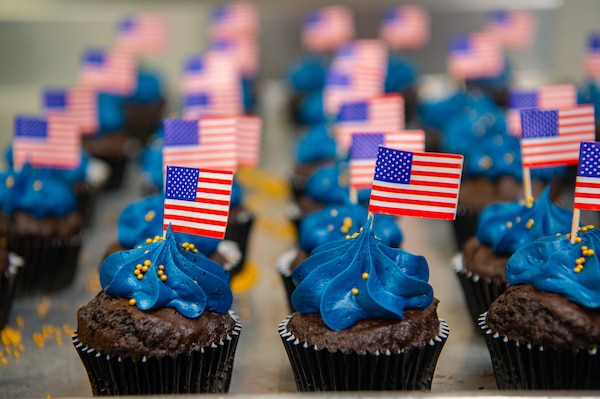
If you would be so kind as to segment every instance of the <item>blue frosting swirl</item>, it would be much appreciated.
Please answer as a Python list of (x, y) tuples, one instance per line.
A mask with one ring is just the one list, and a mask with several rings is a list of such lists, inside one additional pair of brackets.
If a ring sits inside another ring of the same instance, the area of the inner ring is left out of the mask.
[(125, 123), (124, 104), (126, 100), (124, 97), (117, 95), (105, 93), (99, 93), (97, 96), (98, 118), (98, 133), (102, 134), (103, 133), (115, 132), (124, 129)]
[(30, 164), (25, 164), (20, 171), (8, 170), (2, 174), (0, 188), (0, 201), (3, 212), (9, 215), (19, 211), (27, 212), (38, 218), (42, 218), (50, 216), (62, 217), (74, 211), (76, 207), (76, 197), (69, 182), (55, 175), (51, 169), (34, 169)]
[(578, 104), (593, 104), (594, 106), (595, 115), (600, 115), (600, 87), (596, 81), (591, 79), (587, 79), (581, 87), (578, 87), (578, 100), (577, 98)]
[(522, 201), (493, 203), (486, 207), (481, 213), (478, 220), (477, 237), (482, 244), (490, 245), (496, 254), (512, 254), (523, 245), (541, 237), (569, 231), (573, 215), (571, 211), (553, 204), (550, 198), (550, 187), (548, 186), (530, 208)]
[[(520, 284), (532, 284), (541, 291), (560, 294), (569, 300), (588, 308), (596, 309), (600, 307), (600, 261), (598, 257), (600, 250), (600, 231), (590, 226), (583, 226), (577, 234), (581, 242), (571, 243), (568, 234), (543, 237), (521, 247), (509, 258), (506, 269), (506, 276), (509, 283), (513, 285)], [(584, 259), (584, 262), (580, 268), (577, 267), (577, 259)]]
[(161, 76), (158, 73), (147, 68), (138, 68), (136, 87), (134, 93), (126, 99), (130, 101), (148, 104), (160, 100), (163, 96), (163, 85)]
[(419, 76), (419, 71), (417, 65), (405, 55), (395, 52), (389, 52), (388, 55), (387, 72), (383, 90), (387, 93), (392, 93), (401, 92), (416, 84)]
[(306, 53), (302, 55), (299, 59), (293, 62), (288, 69), (286, 75), (286, 79), (292, 90), (299, 93), (307, 93), (322, 89), (325, 83), (325, 79), (327, 70), (327, 60), (323, 55)]
[[(132, 248), (145, 243), (148, 238), (153, 238), (156, 236), (162, 236), (163, 232), (164, 206), (164, 194), (160, 193), (134, 202), (126, 206), (120, 214), (117, 227), (117, 238), (120, 245), (125, 248)], [(178, 242), (184, 243), (185, 242), (192, 243), (198, 250), (202, 254), (209, 255), (216, 251), (221, 240), (213, 238), (176, 232), (174, 234)]]
[(433, 288), (428, 284), (429, 272), (427, 261), (424, 257), (411, 254), (401, 249), (390, 247), (377, 240), (369, 226), (371, 220), (368, 220), (361, 233), (350, 239), (330, 242), (317, 247), (308, 258), (295, 269), (292, 277), (297, 286), (292, 295), (293, 306), (301, 313), (320, 313), (323, 320), (328, 327), (337, 331), (348, 328), (360, 320), (377, 318), (392, 319), (402, 319), (405, 309), (423, 309), (433, 302)]
[[(350, 202), (349, 178), (347, 174), (347, 161), (341, 160), (332, 165), (324, 165), (316, 169), (309, 177), (305, 185), (304, 191), (306, 195), (316, 201), (326, 204), (344, 204)], [(368, 203), (370, 195), (370, 189), (363, 189), (358, 191), (358, 202), (362, 204)]]
[(299, 137), (296, 143), (296, 148), (295, 152), (296, 156), (296, 161), (301, 164), (309, 163), (329, 159), (335, 159), (337, 149), (335, 139), (330, 133), (329, 128), (329, 124), (325, 123), (319, 123), (308, 127)]
[[(366, 206), (355, 204), (345, 204), (343, 205), (331, 205), (307, 215), (300, 223), (299, 230), (299, 244), (302, 249), (309, 253), (320, 245), (329, 242), (343, 239), (348, 236), (358, 232), (368, 217), (368, 210)], [(403, 236), (398, 224), (393, 216), (381, 214), (374, 215), (373, 230), (375, 237), (380, 240), (384, 244), (391, 247), (399, 247), (402, 242)]]
[[(100, 271), (100, 280), (102, 288), (108, 295), (133, 299), (140, 310), (151, 310), (166, 307), (173, 308), (186, 318), (195, 318), (201, 315), (205, 310), (224, 314), (230, 309), (233, 298), (229, 283), (229, 274), (215, 262), (203, 257), (195, 257), (196, 262), (193, 262), (181, 253), (170, 227), (165, 239), (135, 249), (113, 253), (103, 261)], [(147, 270), (140, 268), (147, 263)]]
[(306, 125), (312, 125), (325, 122), (328, 120), (324, 110), (323, 91), (322, 89), (308, 93), (304, 99), (300, 103), (297, 110), (297, 117), (300, 123)]

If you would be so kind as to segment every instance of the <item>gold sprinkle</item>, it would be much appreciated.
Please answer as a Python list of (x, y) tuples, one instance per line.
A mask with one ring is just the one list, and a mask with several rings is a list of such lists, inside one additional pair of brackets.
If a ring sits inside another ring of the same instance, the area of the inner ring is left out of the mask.
[(144, 217), (144, 220), (147, 222), (149, 222), (153, 220), (155, 216), (155, 211), (151, 210), (149, 211), (148, 211)]
[(151, 238), (147, 238), (145, 241), (146, 244), (151, 244), (153, 242)]
[(582, 264), (586, 263), (586, 259), (583, 257), (579, 257), (581, 258), (576, 259), (575, 263), (578, 265), (582, 265)]
[(588, 227), (587, 226), (583, 226), (578, 229), (582, 232), (586, 232), (588, 231)]
[(138, 274), (137, 277), (138, 280), (141, 280), (143, 278), (143, 274)]
[(161, 275), (160, 276), (160, 280), (164, 282), (165, 281), (167, 280), (167, 275), (163, 275), (165, 274)]
[(133, 306), (136, 305), (136, 300), (135, 298), (131, 298), (129, 301), (129, 304)]
[(15, 350), (13, 354), (13, 355), (15, 359), (19, 359), (20, 357), (20, 352)]
[(333, 209), (330, 211), (330, 215), (333, 217), (337, 216), (338, 215), (338, 211), (337, 209)]
[(515, 219), (515, 220), (518, 224), (521, 220), (521, 217), (519, 216), (518, 215)]
[(162, 276), (164, 273), (164, 271), (162, 270), (158, 270), (157, 274), (160, 276)]
[(348, 233), (348, 232), (350, 228), (350, 227), (346, 225), (342, 225), (340, 229), (341, 232), (344, 233)]
[(192, 253), (193, 252), (195, 254), (199, 253), (198, 252), (198, 249), (193, 249)]
[(141, 264), (137, 264), (136, 267), (136, 269), (142, 269), (143, 265)]
[(350, 235), (346, 235), (345, 238), (347, 240), (348, 240), (352, 237)]
[(362, 274), (362, 278), (365, 279), (365, 280), (369, 278), (369, 274), (367, 272), (363, 272)]
[(141, 270), (136, 268), (134, 271), (134, 275), (138, 276), (139, 275), (142, 273)]
[(589, 249), (587, 250), (588, 256), (594, 256), (595, 254), (595, 253), (593, 249)]
[(7, 365), (8, 363), (7, 359), (3, 357), (0, 360), (1, 364), (3, 365)]
[(577, 273), (577, 274), (581, 272), (583, 268), (579, 267), (576, 267), (572, 270), (576, 273)]
[(580, 237), (576, 237), (576, 243), (578, 243), (582, 242), (582, 238)]
[(17, 316), (16, 319), (16, 325), (19, 327), (23, 327), (24, 323), (24, 318), (21, 316)]
[(149, 268), (147, 267), (149, 266), (143, 266), (141, 270), (141, 271), (145, 273), (146, 272), (147, 272)]
[(332, 231), (334, 230), (334, 226), (331, 224), (327, 226), (327, 231)]
[(8, 176), (5, 181), (5, 186), (8, 188), (12, 188), (14, 185), (14, 177), (12, 176)]
[(159, 265), (159, 270), (164, 270), (165, 266), (163, 265)]
[(135, 248), (139, 249), (142, 248), (142, 247), (143, 246), (139, 245)]
[(149, 266), (151, 265), (151, 261), (148, 259), (146, 259), (143, 264), (145, 266)]
[(351, 292), (352, 292), (352, 294), (356, 296), (357, 294), (358, 296), (359, 290), (357, 288), (353, 288)]
[(513, 222), (509, 221), (506, 223), (506, 227), (508, 228), (512, 228), (512, 223)]
[(43, 185), (41, 181), (39, 180), (35, 180), (33, 184), (33, 188), (35, 191), (39, 191), (41, 190)]
[(526, 228), (529, 229), (531, 229), (534, 223), (534, 220), (533, 219), (529, 219), (526, 224)]

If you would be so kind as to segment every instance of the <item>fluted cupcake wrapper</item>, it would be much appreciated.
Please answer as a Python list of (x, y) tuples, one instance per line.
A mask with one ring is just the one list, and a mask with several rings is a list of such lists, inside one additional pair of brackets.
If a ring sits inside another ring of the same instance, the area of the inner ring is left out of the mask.
[(453, 231), (457, 250), (461, 251), (465, 242), (476, 234), (479, 212), (469, 207), (458, 205), (456, 217), (452, 222)]
[(95, 209), (96, 208), (98, 188), (86, 182), (81, 182), (76, 185), (74, 190), (77, 197), (77, 210), (81, 217), (82, 223), (84, 227), (88, 228), (92, 226)]
[(81, 243), (81, 235), (77, 234), (67, 237), (44, 238), (40, 237), (9, 237), (9, 250), (22, 257), (25, 263), (17, 279), (16, 296), (28, 296), (49, 293), (68, 287), (74, 280), (76, 274)]
[(481, 329), (484, 333), (485, 341), (489, 351), (498, 389), (507, 390), (591, 390), (600, 389), (600, 355), (596, 349), (592, 350), (583, 349), (575, 351), (543, 346), (536, 346), (512, 340), (493, 331), (486, 324), (487, 311), (481, 315), (479, 320)]
[(238, 214), (236, 219), (228, 221), (228, 224), (225, 235), (225, 239), (233, 241), (238, 244), (241, 254), (240, 261), (229, 270), (230, 275), (232, 276), (240, 272), (244, 267), (247, 257), (247, 251), (249, 238), (251, 233), (255, 218), (251, 212), (247, 211), (243, 211)]
[(229, 312), (236, 321), (233, 333), (224, 338), (219, 342), (203, 348), (199, 351), (193, 351), (175, 356), (166, 356), (162, 358), (150, 356), (139, 359), (115, 357), (100, 353), (93, 348), (89, 348), (80, 342), (76, 332), (71, 339), (87, 372), (92, 390), (94, 396), (171, 394), (202, 393), (225, 393), (229, 391), (236, 349), (242, 327), (234, 313)]
[(440, 318), (440, 331), (437, 337), (422, 348), (417, 348), (404, 352), (397, 353), (361, 354), (355, 353), (345, 354), (340, 351), (330, 352), (326, 349), (311, 347), (295, 338), (287, 329), (287, 325), (291, 316), (287, 317), (279, 326), (279, 333), (289, 359), (293, 372), (298, 391), (302, 392), (319, 391), (346, 391), (371, 390), (375, 391), (390, 390), (414, 390), (429, 391), (431, 387), (433, 376), (439, 356), (446, 341), (449, 332), (448, 325)]
[(483, 278), (463, 268), (462, 263), (462, 254), (458, 254), (452, 258), (452, 266), (457, 276), (464, 294), (468, 309), (473, 321), (477, 326), (479, 317), (482, 313), (488, 310), (491, 303), (502, 293), (508, 288), (508, 282), (499, 282), (491, 279)]
[(290, 313), (294, 313), (295, 309), (293, 305), (291, 300), (291, 296), (296, 287), (293, 281), (292, 275), (291, 264), (297, 254), (297, 249), (291, 249), (286, 252), (279, 257), (276, 265), (283, 284), (285, 290), (286, 298), (290, 311)]
[(9, 316), (15, 294), (17, 278), (23, 267), (23, 259), (13, 253), (9, 253), (9, 265), (7, 270), (0, 275), (0, 330), (5, 326)]

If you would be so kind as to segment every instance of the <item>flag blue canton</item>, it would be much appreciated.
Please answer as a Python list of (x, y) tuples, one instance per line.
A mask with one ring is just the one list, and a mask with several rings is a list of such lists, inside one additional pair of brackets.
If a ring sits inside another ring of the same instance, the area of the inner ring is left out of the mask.
[(376, 159), (378, 153), (379, 145), (384, 145), (385, 140), (383, 133), (361, 133), (361, 134), (352, 134), (352, 143), (350, 155), (351, 159)]
[(83, 58), (84, 63), (88, 64), (89, 65), (102, 65), (105, 63), (106, 57), (104, 50), (98, 49), (89, 49), (85, 51)]
[(522, 108), (533, 108), (537, 107), (538, 99), (537, 94), (533, 91), (520, 91), (516, 92), (509, 92), (508, 104), (509, 108), (517, 109)]
[(465, 35), (456, 35), (452, 38), (450, 46), (450, 50), (453, 52), (465, 52), (469, 51), (471, 46), (470, 44), (470, 40), (469, 35), (463, 34)]
[(187, 59), (185, 63), (184, 70), (186, 72), (199, 72), (203, 70), (205, 68), (203, 59), (199, 56), (192, 56)]
[(174, 166), (167, 166), (166, 180), (165, 197), (167, 199), (171, 199), (189, 201), (195, 202), (198, 185), (198, 181), (200, 170), (195, 168), (190, 168)]
[(600, 32), (594, 32), (589, 35), (588, 40), (588, 49), (592, 50), (593, 51), (600, 51)]
[(17, 117), (15, 121), (16, 124), (15, 129), (15, 135), (21, 137), (40, 138), (46, 138), (48, 133), (47, 128), (47, 123), (45, 119), (42, 119), (30, 117)]
[(61, 89), (49, 89), (44, 91), (43, 96), (43, 103), (46, 108), (57, 109), (64, 109), (67, 104), (66, 91)]
[(355, 51), (355, 45), (351, 43), (348, 43), (339, 48), (336, 52), (336, 56), (343, 57), (348, 57), (353, 55)]
[(127, 16), (121, 20), (118, 25), (118, 31), (121, 32), (128, 32), (132, 31), (135, 25), (135, 21), (133, 16)]
[(167, 146), (190, 145), (198, 145), (200, 140), (199, 139), (198, 122), (193, 120), (167, 119), (163, 121), (164, 139), (164, 145)]
[(577, 176), (600, 178), (600, 142), (582, 142), (581, 145), (579, 162)]
[(231, 40), (223, 39), (216, 39), (211, 42), (210, 47), (215, 50), (219, 51), (230, 50), (234, 48), (233, 42)]
[(385, 11), (383, 15), (382, 20), (385, 22), (392, 22), (398, 19), (402, 19), (402, 13), (400, 9), (396, 8), (390, 8)]
[(193, 93), (195, 94), (190, 94), (185, 96), (184, 99), (184, 106), (206, 106), (210, 104), (210, 97), (208, 93)]
[(509, 17), (509, 13), (505, 10), (495, 10), (490, 13), (489, 18), (492, 21), (499, 23), (505, 23), (508, 21)]
[(310, 25), (316, 24), (321, 22), (323, 18), (322, 17), (322, 12), (319, 10), (314, 10), (310, 12), (309, 12), (304, 21), (305, 24)]
[(526, 109), (521, 111), (520, 113), (522, 128), (522, 137), (526, 138), (545, 137), (558, 136), (558, 110), (548, 110)]
[(383, 147), (379, 147), (379, 150), (376, 165), (374, 179), (379, 181), (404, 184), (410, 184), (410, 178), (411, 174), (413, 153), (405, 151), (397, 150)]
[(338, 114), (338, 121), (366, 121), (368, 118), (368, 106), (367, 102), (359, 102), (355, 103), (347, 103), (342, 105)]
[(348, 75), (346, 74), (339, 73), (335, 72), (330, 72), (332, 73), (327, 74), (326, 81), (326, 85), (337, 86), (349, 86), (350, 84), (350, 79)]
[(213, 12), (212, 15), (212, 20), (216, 21), (220, 21), (226, 18), (229, 13), (229, 6), (226, 4), (220, 4), (215, 7)]

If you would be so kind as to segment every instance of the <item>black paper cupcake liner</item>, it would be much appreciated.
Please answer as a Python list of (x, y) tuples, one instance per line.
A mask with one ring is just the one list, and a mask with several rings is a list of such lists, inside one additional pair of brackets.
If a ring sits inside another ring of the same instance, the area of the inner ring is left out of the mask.
[(458, 205), (456, 217), (452, 222), (453, 232), (455, 239), (456, 247), (458, 251), (461, 251), (464, 244), (468, 239), (476, 235), (479, 213), (469, 207)]
[(83, 227), (88, 228), (92, 226), (97, 201), (98, 189), (91, 184), (86, 182), (80, 182), (75, 185), (74, 189), (77, 199), (77, 211), (81, 217)]
[(139, 359), (115, 357), (103, 354), (82, 344), (79, 340), (76, 331), (72, 338), (73, 344), (87, 372), (92, 390), (94, 396), (179, 394), (194, 393), (225, 393), (229, 391), (236, 349), (242, 327), (234, 313), (230, 312), (236, 323), (232, 334), (226, 336), (217, 343), (205, 347), (200, 350), (174, 356), (166, 356), (162, 358), (151, 356)]
[(462, 288), (468, 309), (472, 319), (477, 326), (479, 317), (484, 312), (488, 310), (492, 302), (502, 293), (508, 288), (508, 282), (500, 282), (487, 278), (482, 278), (478, 275), (471, 272), (463, 268), (462, 254), (458, 254), (452, 258), (452, 265)]
[(292, 277), (291, 264), (297, 254), (297, 249), (291, 249), (280, 256), (278, 260), (276, 265), (277, 269), (282, 281), (285, 290), (286, 300), (290, 309), (290, 313), (294, 313), (296, 311), (293, 305), (291, 300), (291, 296), (295, 288)]
[(150, 103), (132, 102), (131, 101), (124, 104), (125, 124), (125, 130), (130, 136), (140, 141), (140, 143), (145, 144), (149, 137), (154, 134), (161, 124), (164, 112), (165, 102), (164, 98)]
[(0, 275), (0, 331), (6, 325), (12, 306), (16, 291), (15, 292), (17, 278), (23, 266), (23, 259), (15, 254), (9, 252), (8, 259), (8, 267), (6, 271)]
[(22, 257), (24, 261), (24, 266), (20, 272), (16, 282), (16, 296), (27, 296), (50, 293), (70, 286), (74, 280), (76, 274), (81, 243), (81, 235), (77, 234), (69, 237), (63, 237), (47, 238), (30, 236), (26, 237), (9, 237), (9, 250)]
[(230, 240), (237, 243), (241, 254), (240, 261), (229, 270), (230, 275), (232, 276), (240, 272), (244, 267), (247, 257), (247, 252), (250, 235), (255, 219), (254, 215), (248, 211), (244, 210), (237, 213), (235, 219), (229, 221), (228, 224), (225, 235), (225, 240)]
[(311, 347), (295, 338), (287, 329), (287, 325), (291, 315), (280, 323), (278, 330), (290, 362), (298, 391), (302, 392), (321, 391), (358, 391), (413, 390), (430, 391), (436, 364), (449, 332), (448, 325), (440, 318), (440, 328), (438, 336), (423, 347), (399, 353), (360, 354), (356, 353), (345, 354), (340, 351), (330, 352), (326, 349), (319, 349)]
[(481, 329), (484, 333), (485, 341), (488, 348), (498, 389), (505, 390), (595, 390), (600, 389), (600, 355), (595, 347), (593, 350), (583, 349), (577, 351), (544, 346), (537, 346), (512, 340), (493, 331), (486, 324), (487, 311), (481, 315), (479, 320)]

